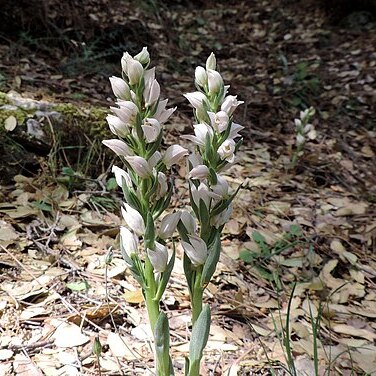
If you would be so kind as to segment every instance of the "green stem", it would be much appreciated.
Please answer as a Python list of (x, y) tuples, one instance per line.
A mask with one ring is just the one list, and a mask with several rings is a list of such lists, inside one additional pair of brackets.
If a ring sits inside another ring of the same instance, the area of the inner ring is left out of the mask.
[(144, 292), (145, 296), (145, 301), (148, 313), (150, 325), (153, 332), (154, 332), (155, 324), (158, 318), (160, 312), (159, 305), (159, 301), (155, 301), (154, 298), (156, 294), (157, 290), (156, 282), (154, 277), (153, 268), (148, 257), (146, 257), (145, 264), (145, 277), (147, 285)]
[(200, 366), (201, 362), (199, 362), (195, 363), (192, 367), (190, 367), (188, 376), (200, 376)]
[(295, 168), (299, 157), (299, 153), (303, 150), (303, 145), (299, 145), (293, 154), (291, 161), (291, 167), (294, 168)]
[(192, 294), (191, 298), (192, 312), (192, 326), (196, 322), (202, 310), (203, 300), (203, 295), (204, 289), (201, 285), (202, 266), (200, 266), (196, 271), (196, 272), (194, 276), (194, 280)]

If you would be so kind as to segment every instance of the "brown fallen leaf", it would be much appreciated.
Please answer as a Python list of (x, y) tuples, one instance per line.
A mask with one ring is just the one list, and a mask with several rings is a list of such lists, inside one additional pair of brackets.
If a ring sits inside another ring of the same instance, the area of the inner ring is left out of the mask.
[(372, 341), (376, 339), (376, 332), (365, 329), (356, 328), (352, 326), (344, 324), (334, 324), (333, 326), (332, 324), (332, 329), (336, 332), (341, 334), (345, 334), (351, 336), (364, 338), (370, 341)]
[(139, 304), (143, 302), (144, 300), (143, 294), (141, 289), (138, 289), (134, 291), (127, 291), (122, 295), (125, 301), (129, 303), (135, 304)]

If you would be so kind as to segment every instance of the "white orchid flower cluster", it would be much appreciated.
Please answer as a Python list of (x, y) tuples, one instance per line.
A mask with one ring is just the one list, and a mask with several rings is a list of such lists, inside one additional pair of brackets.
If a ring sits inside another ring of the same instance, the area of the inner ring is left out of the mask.
[(309, 123), (310, 119), (315, 113), (315, 109), (312, 107), (300, 112), (300, 118), (294, 119), (295, 126), (297, 135), (296, 138), (296, 146), (304, 145), (307, 138), (311, 140), (315, 139), (317, 135), (313, 125)]
[(194, 266), (203, 265), (208, 257), (208, 246), (213, 239), (213, 228), (215, 233), (220, 233), (224, 225), (228, 221), (232, 211), (231, 202), (233, 198), (229, 191), (228, 181), (219, 173), (229, 167), (235, 160), (235, 154), (241, 143), (240, 131), (245, 128), (233, 121), (233, 113), (242, 102), (237, 100), (237, 96), (227, 95), (229, 86), (224, 85), (222, 77), (216, 69), (216, 58), (212, 52), (206, 62), (206, 67), (198, 66), (195, 71), (195, 78), (196, 92), (185, 94), (185, 96), (194, 108), (196, 122), (194, 126), (194, 135), (181, 136), (191, 141), (196, 146), (195, 151), (189, 158), (189, 178), (191, 202), (192, 208), (200, 224), (200, 237), (195, 232), (191, 232), (184, 222), (184, 217), (182, 217), (183, 231), (183, 239), (188, 240), (182, 242), (185, 251)]
[(300, 111), (300, 117), (294, 119), (295, 128), (296, 134), (296, 149), (293, 153), (291, 163), (292, 161), (292, 166), (295, 166), (299, 157), (303, 154), (303, 149), (305, 144), (307, 140), (312, 140), (316, 138), (317, 134), (313, 124), (309, 123), (310, 120), (315, 113), (315, 108), (311, 107), (303, 111)]
[(220, 241), (220, 236), (225, 223), (229, 220), (232, 210), (232, 201), (238, 191), (231, 193), (226, 178), (220, 174), (235, 161), (235, 155), (241, 144), (242, 140), (239, 132), (244, 128), (233, 121), (233, 114), (237, 107), (244, 102), (238, 100), (236, 96), (227, 94), (229, 86), (224, 85), (222, 77), (216, 69), (216, 58), (212, 52), (206, 62), (206, 67), (198, 66), (195, 71), (195, 83), (197, 91), (185, 95), (194, 109), (195, 120), (194, 129), (194, 135), (186, 135), (181, 137), (193, 142), (196, 150), (188, 157), (190, 202), (193, 212), (200, 226), (196, 226), (196, 219), (190, 214), (183, 211), (178, 227), (184, 251), (184, 269), (188, 284), (191, 297), (193, 324), (197, 321), (203, 311), (202, 304), (203, 293), (215, 270), (219, 258), (221, 246)]
[(237, 192), (230, 192), (229, 185), (221, 173), (235, 161), (235, 155), (241, 143), (240, 131), (244, 128), (233, 121), (233, 113), (242, 102), (232, 95), (227, 95), (229, 87), (224, 85), (222, 77), (216, 69), (216, 59), (213, 53), (207, 58), (206, 67), (197, 67), (195, 73), (196, 92), (185, 95), (194, 108), (195, 118), (194, 135), (182, 136), (195, 144), (195, 151), (188, 157), (191, 212), (185, 210), (171, 213), (158, 220), (170, 203), (173, 188), (168, 178), (168, 169), (190, 153), (180, 145), (172, 145), (165, 152), (161, 151), (164, 124), (175, 110), (166, 108), (167, 100), (160, 100), (160, 86), (155, 77), (155, 68), (149, 69), (150, 59), (147, 49), (143, 48), (141, 52), (133, 57), (126, 52), (122, 59), (123, 78), (110, 77), (113, 92), (117, 98), (116, 107), (111, 107), (112, 113), (107, 119), (111, 132), (118, 138), (102, 141), (121, 158), (125, 168), (113, 167), (117, 184), (122, 188), (125, 201), (121, 209), (126, 226), (120, 228), (120, 247), (124, 258), (134, 276), (141, 285), (155, 342), (156, 374), (160, 376), (170, 376), (174, 374), (172, 361), (169, 354), (169, 329), (167, 315), (160, 309), (159, 305), (172, 271), (175, 258), (175, 248), (170, 256), (165, 243), (178, 228), (184, 253), (184, 269), (191, 299), (193, 325), (189, 355), (186, 359), (185, 376), (199, 376), (201, 358), (208, 339), (210, 327), (210, 306), (203, 306), (203, 293), (215, 270), (221, 250), (220, 234), (232, 211), (232, 201)]
[[(169, 205), (172, 192), (172, 186), (167, 176), (170, 168), (188, 154), (188, 150), (178, 145), (171, 145), (164, 153), (161, 149), (163, 133), (163, 125), (169, 118), (176, 108), (166, 109), (167, 100), (160, 100), (160, 86), (155, 77), (155, 68), (148, 69), (150, 58), (146, 47), (141, 52), (133, 57), (126, 52), (121, 60), (123, 77), (111, 77), (110, 80), (114, 94), (117, 98), (116, 106), (110, 108), (113, 114), (106, 116), (111, 131), (117, 138), (103, 141), (103, 143), (119, 156), (125, 167), (112, 166), (116, 181), (123, 191), (125, 202), (121, 210), (126, 225), (120, 228), (120, 245), (123, 256), (133, 274), (142, 287), (153, 331), (159, 314), (159, 302), (166, 287), (174, 262), (174, 252), (170, 260), (166, 245), (166, 241), (174, 232), (180, 219), (180, 212), (167, 215), (161, 220), (158, 228), (156, 224), (160, 216)], [(142, 245), (145, 251), (139, 251)]]

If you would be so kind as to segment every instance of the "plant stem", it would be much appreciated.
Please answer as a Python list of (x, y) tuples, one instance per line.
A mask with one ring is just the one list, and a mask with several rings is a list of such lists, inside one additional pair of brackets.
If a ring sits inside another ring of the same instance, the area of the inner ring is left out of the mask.
[(153, 268), (148, 257), (146, 257), (145, 264), (145, 275), (147, 286), (144, 291), (145, 297), (145, 301), (148, 313), (150, 323), (152, 331), (154, 332), (155, 324), (158, 318), (160, 310), (159, 309), (159, 301), (155, 301), (154, 298), (156, 294), (156, 286), (154, 277)]
[(196, 271), (194, 278), (194, 282), (192, 294), (191, 298), (192, 312), (192, 325), (194, 325), (198, 318), (202, 310), (203, 300), (203, 295), (204, 289), (201, 285), (202, 266), (200, 266)]
[[(149, 321), (152, 332), (154, 338), (154, 332), (157, 320), (159, 316), (160, 311), (159, 306), (159, 300), (154, 300), (156, 293), (156, 285), (154, 277), (153, 268), (148, 257), (146, 257), (145, 264), (145, 277), (147, 285), (144, 291), (144, 297), (148, 314)], [(157, 376), (170, 376), (162, 373), (158, 361), (157, 357), (155, 357), (155, 361), (156, 373)]]
[(196, 363), (190, 368), (189, 373), (187, 376), (200, 376), (200, 366), (201, 362), (198, 362)]

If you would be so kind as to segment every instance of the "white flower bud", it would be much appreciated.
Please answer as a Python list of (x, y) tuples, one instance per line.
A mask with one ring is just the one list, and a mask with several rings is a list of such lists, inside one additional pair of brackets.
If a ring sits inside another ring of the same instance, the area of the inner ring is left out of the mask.
[(221, 160), (225, 160), (230, 163), (232, 163), (235, 159), (235, 154), (234, 156), (235, 148), (235, 143), (233, 139), (226, 139), (220, 146), (217, 151), (221, 159)]
[(131, 156), (134, 154), (133, 152), (126, 143), (118, 139), (112, 139), (108, 140), (103, 140), (102, 143), (108, 147), (119, 156), (123, 156), (126, 157)]
[(118, 107), (110, 107), (111, 110), (118, 116), (121, 121), (127, 124), (131, 124), (135, 119), (138, 112), (138, 107), (131, 101), (126, 101), (120, 100), (116, 103), (120, 106)]
[(148, 163), (152, 169), (153, 168), (157, 165), (157, 164), (162, 158), (161, 152), (157, 151), (149, 158)]
[(161, 273), (165, 271), (168, 263), (168, 253), (167, 248), (163, 245), (157, 242), (155, 242), (155, 250), (147, 249), (147, 254), (150, 261), (155, 271), (160, 272), (162, 272)]
[(234, 139), (241, 136), (238, 132), (239, 132), (245, 128), (239, 124), (232, 122), (229, 135), (228, 138), (230, 139)]
[(130, 156), (125, 158), (126, 160), (137, 175), (142, 178), (147, 178), (151, 176), (152, 176), (152, 169), (148, 162), (143, 158), (139, 156)]
[(126, 74), (127, 74), (127, 63), (131, 58), (132, 60), (132, 56), (127, 52), (126, 51), (123, 55), (122, 59), (121, 60), (122, 71)]
[(317, 135), (316, 131), (313, 127), (307, 134), (307, 137), (311, 140), (316, 139)]
[(297, 146), (300, 146), (304, 144), (305, 142), (305, 137), (299, 133), (300, 134), (297, 134), (296, 138), (296, 142)]
[(222, 198), (226, 198), (228, 195), (229, 188), (227, 180), (222, 176), (218, 174), (217, 175), (217, 184), (216, 184), (211, 187), (213, 192), (217, 194)]
[(130, 188), (133, 187), (132, 181), (129, 174), (124, 170), (114, 165), (113, 167), (112, 165), (112, 172), (114, 173), (116, 182), (117, 182), (118, 186), (122, 188), (123, 186), (123, 181), (125, 181), (126, 186)]
[(106, 119), (108, 123), (110, 129), (112, 133), (122, 138), (125, 138), (129, 133), (129, 126), (116, 116), (112, 115), (107, 115)]
[(167, 194), (168, 190), (167, 178), (165, 174), (161, 172), (158, 172), (157, 178), (158, 180), (158, 186), (156, 195), (156, 199), (158, 200), (163, 197)]
[(190, 184), (190, 188), (192, 196), (194, 202), (199, 209), (200, 205), (200, 201), (202, 200), (207, 208), (209, 208), (211, 199), (213, 199), (217, 200), (221, 199), (221, 196), (209, 190), (208, 186), (202, 182), (201, 182), (199, 186), (196, 188), (195, 184)]
[(228, 222), (231, 216), (232, 210), (232, 205), (230, 204), (227, 208), (217, 215), (211, 218), (210, 223), (213, 226), (217, 228), (218, 228)]
[(206, 100), (206, 96), (202, 93), (197, 91), (198, 92), (194, 92), (185, 94), (184, 95), (188, 100), (190, 103), (194, 108), (199, 110), (199, 109), (203, 110), (203, 104)]
[(149, 64), (150, 62), (150, 57), (149, 53), (147, 49), (147, 47), (143, 47), (143, 48), (141, 51), (141, 52), (134, 56), (134, 59), (140, 62), (144, 66)]
[(206, 243), (199, 237), (196, 235), (188, 235), (189, 239), (189, 243), (184, 241), (180, 241), (186, 254), (194, 266), (198, 266), (204, 264), (207, 258), (208, 254)]
[(195, 70), (195, 81), (198, 86), (202, 87), (202, 88), (206, 86), (208, 82), (208, 76), (206, 71), (204, 67), (198, 66)]
[(309, 123), (307, 124), (306, 124), (303, 130), (304, 134), (306, 134), (310, 132), (313, 128), (313, 125)]
[(152, 105), (159, 99), (160, 93), (160, 86), (157, 80), (153, 80), (153, 81), (150, 86), (146, 86), (145, 84), (145, 89), (143, 94), (145, 102), (145, 106), (148, 107)]
[(185, 156), (189, 154), (188, 150), (184, 148), (179, 145), (171, 145), (166, 151), (163, 158), (163, 161), (167, 168), (169, 168), (173, 165), (179, 163), (180, 160)]
[(123, 99), (124, 100), (128, 100), (131, 98), (129, 86), (127, 84), (124, 80), (118, 77), (113, 76), (109, 78), (112, 88), (113, 92), (117, 98)]
[(154, 118), (156, 118), (160, 123), (161, 124), (165, 123), (172, 114), (176, 109), (176, 107), (169, 109), (166, 110), (165, 108), (167, 104), (168, 100), (167, 99), (159, 102), (157, 108), (155, 115), (154, 113)]
[(216, 58), (213, 52), (212, 52), (206, 61), (206, 67), (207, 71), (209, 69), (215, 70), (216, 68)]
[(129, 205), (125, 203), (124, 205), (125, 209), (122, 206), (121, 211), (124, 219), (127, 224), (137, 235), (142, 236), (145, 232), (145, 224), (143, 219), (140, 213)]
[(187, 231), (188, 234), (194, 234), (197, 230), (197, 224), (195, 218), (187, 211), (182, 211), (181, 214), (180, 219), (184, 226)]
[(164, 217), (161, 222), (159, 232), (159, 237), (163, 239), (166, 239), (172, 236), (176, 229), (178, 223), (180, 219), (181, 213), (179, 212), (174, 212), (176, 213), (172, 213), (165, 216)]
[(127, 75), (129, 80), (129, 84), (132, 85), (138, 84), (140, 80), (144, 73), (144, 69), (141, 63), (138, 61), (132, 58), (131, 58), (126, 61), (126, 70), (127, 68), (126, 75)]
[(223, 80), (221, 76), (217, 71), (210, 69), (207, 70), (208, 80), (208, 89), (209, 95), (218, 94), (221, 90), (224, 84), (223, 85)]
[(294, 119), (295, 126), (297, 130), (301, 130), (300, 129), (302, 126), (302, 121), (299, 119)]
[(202, 164), (193, 168), (189, 173), (188, 177), (191, 179), (198, 179), (202, 180), (207, 178), (209, 174), (209, 169), (206, 165), (202, 165)]
[(208, 114), (210, 118), (212, 128), (217, 132), (220, 133), (224, 132), (227, 129), (229, 125), (229, 115), (224, 111), (220, 111), (216, 113), (212, 112), (208, 112)]
[(131, 259), (132, 254), (136, 254), (138, 249), (139, 241), (138, 237), (135, 235), (125, 227), (121, 225), (120, 230), (120, 236), (122, 244), (122, 246), (124, 250)]
[(212, 128), (208, 125), (204, 123), (200, 123), (198, 124), (194, 124), (194, 130), (195, 136), (191, 135), (184, 135), (180, 137), (186, 139), (187, 139), (194, 143), (196, 145), (201, 146), (205, 146), (207, 136), (209, 136), (210, 140), (213, 138), (214, 133)]
[(221, 110), (226, 112), (229, 116), (232, 115), (236, 108), (240, 105), (244, 103), (244, 101), (238, 101), (236, 96), (228, 95), (224, 100), (221, 106)]
[(143, 94), (146, 106), (149, 106), (156, 102), (159, 98), (160, 92), (160, 88), (159, 84), (155, 79), (155, 68), (153, 68), (145, 71), (144, 78), (144, 85), (145, 85)]
[(144, 119), (144, 125), (142, 125), (142, 127), (146, 143), (150, 143), (155, 141), (158, 137), (160, 133), (161, 129), (161, 126), (158, 120), (151, 118), (148, 118)]
[(202, 158), (200, 154), (196, 152), (193, 152), (189, 155), (188, 160), (189, 162), (192, 167), (193, 168), (199, 165), (202, 165), (203, 163), (203, 162)]

